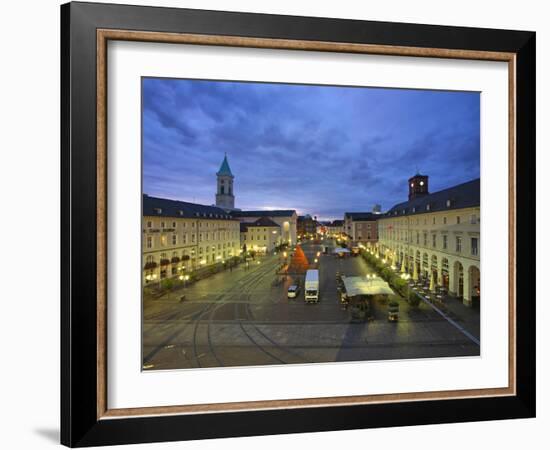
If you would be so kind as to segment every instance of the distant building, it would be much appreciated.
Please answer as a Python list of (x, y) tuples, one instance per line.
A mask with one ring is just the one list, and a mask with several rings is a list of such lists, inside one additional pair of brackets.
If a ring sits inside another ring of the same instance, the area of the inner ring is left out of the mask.
[(143, 204), (142, 230), (143, 280), (144, 284), (194, 271), (200, 268), (223, 262), (227, 259), (240, 255), (240, 234), (239, 221), (222, 209), (216, 207), (154, 197), (143, 195)]
[(322, 235), (324, 235), (328, 233), (328, 227), (331, 222), (329, 221), (316, 221), (316, 233)]
[(332, 235), (339, 235), (343, 233), (344, 231), (344, 220), (335, 220), (327, 224), (327, 232)]
[(480, 178), (433, 193), (428, 192), (428, 176), (418, 174), (408, 180), (409, 186), (409, 200), (394, 206), (378, 220), (379, 242), (379, 251), (388, 258), (395, 260), (397, 265), (402, 265), (403, 259), (407, 271), (412, 275), (416, 266), (417, 274), (426, 277), (434, 277), (436, 284), (447, 288), (450, 293), (462, 298), (465, 304), (477, 306), (480, 298)]
[(354, 242), (358, 244), (360, 243), (365, 244), (375, 244), (378, 240), (377, 219), (381, 216), (370, 212), (346, 212), (344, 215), (344, 233)]
[(295, 210), (263, 210), (249, 211), (235, 210), (231, 212), (232, 217), (237, 219), (243, 223), (249, 223), (254, 222), (261, 218), (267, 218), (280, 226), (280, 234), (281, 240), (285, 243), (292, 245), (296, 244), (297, 238), (297, 215)]
[(309, 215), (297, 216), (297, 230), (298, 236), (302, 237), (307, 236), (314, 236), (317, 232), (317, 220)]
[(242, 249), (246, 248), (247, 251), (254, 251), (262, 253), (267, 253), (273, 251), (275, 248), (283, 243), (281, 235), (281, 226), (276, 223), (268, 217), (261, 217), (253, 222), (240, 222), (240, 244)]

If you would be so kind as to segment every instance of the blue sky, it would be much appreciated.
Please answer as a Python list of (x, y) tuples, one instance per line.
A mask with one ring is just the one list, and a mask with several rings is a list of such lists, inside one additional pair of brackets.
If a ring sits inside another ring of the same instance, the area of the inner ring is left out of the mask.
[(385, 210), (407, 198), (407, 179), (417, 171), (430, 176), (429, 186), (432, 192), (479, 177), (479, 142), (480, 108), (479, 93), (393, 89), (298, 85), (143, 78), (143, 189), (146, 194), (210, 205), (215, 202), (216, 174), (226, 151), (235, 180), (236, 207), (243, 209), (285, 208), (316, 215), (321, 219), (342, 218), (345, 211), (369, 211), (376, 202)]

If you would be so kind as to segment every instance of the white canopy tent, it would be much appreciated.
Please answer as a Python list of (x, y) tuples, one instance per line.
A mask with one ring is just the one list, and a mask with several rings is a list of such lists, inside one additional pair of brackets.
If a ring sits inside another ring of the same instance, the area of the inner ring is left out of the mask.
[(343, 280), (346, 291), (346, 297), (352, 297), (358, 295), (393, 295), (394, 291), (390, 288), (389, 284), (379, 277), (374, 276), (368, 277), (350, 276), (352, 277), (345, 277)]
[(338, 247), (336, 247), (333, 251), (333, 253), (337, 254), (344, 253), (350, 253), (350, 250), (346, 248)]

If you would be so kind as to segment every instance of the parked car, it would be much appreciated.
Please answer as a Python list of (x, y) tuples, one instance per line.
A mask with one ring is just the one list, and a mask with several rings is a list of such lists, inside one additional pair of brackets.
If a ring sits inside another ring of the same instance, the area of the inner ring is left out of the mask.
[(296, 298), (299, 294), (299, 292), (300, 290), (298, 285), (290, 285), (287, 292), (287, 297), (290, 298)]

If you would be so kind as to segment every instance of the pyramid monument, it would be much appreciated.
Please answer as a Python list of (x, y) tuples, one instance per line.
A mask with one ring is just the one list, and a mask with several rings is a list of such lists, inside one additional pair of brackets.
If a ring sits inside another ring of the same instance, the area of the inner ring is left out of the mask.
[(293, 273), (298, 274), (306, 272), (309, 266), (309, 262), (300, 245), (295, 248), (294, 254), (290, 262), (289, 266), (287, 270), (288, 273)]

